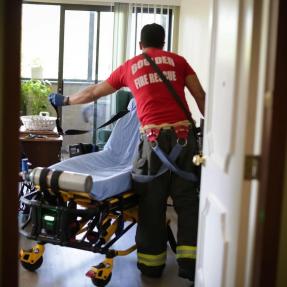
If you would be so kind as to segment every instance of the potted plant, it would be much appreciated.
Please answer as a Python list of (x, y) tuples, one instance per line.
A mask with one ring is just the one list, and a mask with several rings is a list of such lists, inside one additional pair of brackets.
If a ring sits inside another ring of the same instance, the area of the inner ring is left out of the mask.
[(50, 105), (48, 100), (48, 96), (50, 92), (51, 94), (52, 88), (51, 83), (45, 80), (27, 80), (21, 82), (21, 107), (22, 115), (38, 115), (42, 111), (47, 111)]

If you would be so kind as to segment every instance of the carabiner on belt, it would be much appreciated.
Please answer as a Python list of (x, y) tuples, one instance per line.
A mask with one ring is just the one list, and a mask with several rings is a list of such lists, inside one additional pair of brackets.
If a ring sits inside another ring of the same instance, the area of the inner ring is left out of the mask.
[(151, 129), (146, 129), (145, 132), (147, 139), (151, 144), (153, 148), (154, 147), (158, 146), (158, 142), (157, 139), (159, 135), (160, 131), (160, 129), (156, 128), (149, 128)]
[(188, 139), (189, 131), (190, 130), (188, 126), (181, 125), (183, 126), (178, 126), (174, 127), (175, 132), (177, 137), (177, 143), (181, 145), (183, 147), (185, 147), (187, 144)]

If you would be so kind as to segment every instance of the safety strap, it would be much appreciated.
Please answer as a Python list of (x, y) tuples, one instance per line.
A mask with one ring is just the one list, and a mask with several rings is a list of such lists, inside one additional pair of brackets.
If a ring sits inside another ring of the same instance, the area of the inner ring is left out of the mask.
[(39, 182), (40, 190), (42, 191), (46, 191), (48, 187), (47, 184), (47, 176), (51, 170), (47, 168), (43, 168), (41, 171), (39, 178)]
[(116, 114), (109, 120), (105, 123), (97, 128), (97, 130), (104, 127), (109, 125), (125, 115), (130, 111), (128, 110), (124, 110), (120, 111)]
[[(179, 176), (189, 181), (197, 182), (198, 181), (198, 177), (193, 173), (191, 172), (187, 172), (180, 169), (178, 167), (175, 163), (176, 162), (165, 153), (162, 150), (159, 146), (160, 145), (154, 145), (156, 146), (152, 146), (152, 148), (153, 150), (167, 168)], [(180, 147), (180, 151), (182, 149), (182, 145), (181, 145), (177, 143), (174, 147), (174, 148), (178, 146)]]
[[(59, 134), (62, 135), (78, 135), (87, 133), (93, 131), (93, 129), (87, 130), (81, 130), (73, 129), (69, 129), (64, 132), (60, 124), (60, 117), (58, 109), (59, 108), (52, 103), (51, 104), (55, 110), (57, 115), (56, 124), (57, 129)], [(99, 127), (98, 126), (97, 130), (104, 127), (109, 125), (116, 121), (125, 115), (130, 111), (128, 110), (122, 110), (117, 113), (109, 120)]]
[(57, 117), (56, 120), (56, 127), (58, 131), (59, 135), (63, 135), (64, 133), (60, 123), (60, 118), (58, 109), (56, 105), (55, 105), (51, 102), (50, 102), (54, 109), (55, 109)]
[(59, 170), (54, 170), (52, 174), (50, 183), (51, 189), (54, 194), (58, 194), (59, 192), (59, 179), (60, 175), (64, 172)]
[[(122, 110), (124, 111), (120, 111), (116, 114), (109, 120), (99, 127), (98, 126), (97, 130), (109, 125), (116, 121), (125, 115), (130, 111), (128, 110)], [(77, 135), (87, 133), (93, 131), (93, 129), (87, 130), (82, 130), (70, 129), (65, 131), (65, 135)]]
[(170, 154), (168, 155), (162, 151), (158, 144), (154, 145), (151, 145), (153, 150), (163, 163), (159, 170), (157, 174), (153, 175), (140, 175), (133, 173), (132, 172), (132, 177), (134, 181), (142, 183), (146, 183), (149, 182), (163, 174), (168, 170), (170, 170), (179, 176), (189, 181), (197, 182), (198, 181), (198, 177), (193, 173), (184, 171), (178, 168), (175, 162), (179, 155), (181, 151), (183, 146), (181, 144), (177, 143), (173, 148)]
[(45, 198), (49, 203), (53, 203), (55, 199), (50, 193), (48, 190), (47, 179), (47, 177), (51, 170), (47, 168), (43, 168), (41, 171), (39, 178), (39, 181), (40, 191), (43, 192)]
[[(162, 164), (157, 174), (153, 175), (142, 175), (136, 174), (132, 172), (132, 176), (133, 180), (137, 182), (144, 183), (149, 182), (163, 174), (167, 171), (168, 171), (168, 167), (164, 164)], [(176, 144), (173, 148), (169, 155), (170, 159), (173, 161), (175, 161), (179, 155), (182, 149), (182, 146), (178, 144)]]

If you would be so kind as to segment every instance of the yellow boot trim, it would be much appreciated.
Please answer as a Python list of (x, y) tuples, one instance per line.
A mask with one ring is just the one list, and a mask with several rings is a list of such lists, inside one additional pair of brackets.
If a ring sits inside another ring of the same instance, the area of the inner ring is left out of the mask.
[(141, 253), (138, 252), (137, 254), (138, 258), (138, 263), (144, 264), (144, 265), (153, 267), (157, 266), (161, 266), (165, 264), (166, 258), (166, 252), (160, 253), (162, 254), (154, 255), (153, 255)]
[(180, 245), (181, 246), (177, 246), (176, 251), (176, 258), (179, 259), (187, 258), (188, 259), (196, 259), (196, 253), (197, 249), (196, 246)]

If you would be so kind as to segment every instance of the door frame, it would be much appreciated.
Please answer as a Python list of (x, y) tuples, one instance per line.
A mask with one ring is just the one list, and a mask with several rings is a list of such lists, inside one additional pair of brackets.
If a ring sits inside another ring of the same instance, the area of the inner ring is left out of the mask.
[(275, 32), (271, 27), (269, 39), (271, 39), (272, 33), (277, 32), (275, 68), (269, 75), (267, 74), (266, 84), (268, 87), (268, 81), (274, 81), (274, 86), (271, 98), (267, 99), (264, 109), (263, 129), (262, 152), (261, 162), (262, 166), (260, 176), (259, 196), (258, 203), (255, 242), (253, 261), (253, 273), (252, 286), (257, 287), (272, 286), (276, 286), (278, 257), (280, 234), (280, 229), (282, 210), (282, 201), (284, 193), (284, 179), (285, 155), (287, 140), (286, 110), (287, 102), (286, 92), (287, 88), (286, 72), (287, 62), (287, 42), (285, 28), (287, 25), (287, 4), (285, 0), (280, 0), (278, 12), (278, 24)]
[[(287, 129), (285, 116), (287, 81), (284, 77), (287, 64), (286, 50), (287, 46), (284, 31), (287, 19), (287, 1), (280, 0), (275, 76), (273, 99), (273, 109), (265, 111), (264, 124), (261, 182), (259, 190), (260, 197), (257, 215), (263, 210), (265, 214), (264, 221), (259, 221), (260, 216), (258, 216), (256, 241), (253, 269), (253, 286), (275, 286), (280, 229), (281, 203), (283, 192), (283, 178), (284, 162), (279, 160), (284, 157), (286, 143)], [(1, 119), (2, 124), (1, 139), (1, 149), (11, 151), (6, 153), (2, 152), (1, 165), (1, 201), (0, 218), (1, 222), (0, 261), (0, 286), (18, 286), (18, 236), (17, 219), (18, 201), (17, 197), (19, 156), (19, 149), (18, 134), (19, 122), (20, 60), (20, 36), (22, 0), (3, 0), (3, 17), (2, 21), (5, 25), (2, 34), (3, 46), (3, 60), (2, 69), (5, 73), (1, 85), (2, 95), (10, 95), (2, 98), (2, 102)]]
[(2, 42), (1, 53), (1, 68), (2, 72), (1, 77), (1, 128), (0, 144), (2, 156), (1, 154), (0, 199), (0, 237), (1, 235), (0, 244), (0, 286), (18, 286), (18, 206), (19, 158), (19, 122), (20, 100), (20, 44), (21, 10), (22, 0), (4, 0), (2, 4), (1, 19), (1, 38)]

